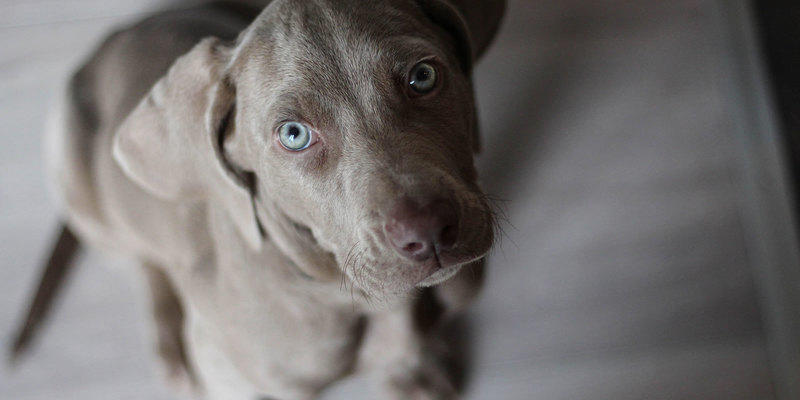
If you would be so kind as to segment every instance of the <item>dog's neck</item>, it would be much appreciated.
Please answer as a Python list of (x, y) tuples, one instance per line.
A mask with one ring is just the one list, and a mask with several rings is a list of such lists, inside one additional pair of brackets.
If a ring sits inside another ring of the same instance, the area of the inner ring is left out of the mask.
[(293, 220), (268, 199), (256, 197), (253, 202), (256, 217), (264, 229), (263, 240), (272, 242), (281, 252), (284, 257), (292, 262), (298, 272), (308, 279), (322, 283), (340, 282), (343, 278), (342, 273), (338, 266), (335, 255), (321, 246), (315, 237), (311, 228), (297, 221)]

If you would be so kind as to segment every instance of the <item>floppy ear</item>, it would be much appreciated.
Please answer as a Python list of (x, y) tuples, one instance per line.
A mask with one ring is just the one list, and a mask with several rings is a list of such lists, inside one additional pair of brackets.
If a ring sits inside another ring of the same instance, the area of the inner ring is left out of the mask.
[[(431, 20), (455, 37), (458, 54), (462, 69), (467, 75), (471, 75), (473, 65), (485, 52), (496, 34), (505, 11), (506, 0), (416, 0), (422, 9)], [(477, 153), (480, 149), (480, 137), (477, 110), (473, 109), (474, 128), (471, 135), (473, 152)]]
[(235, 90), (223, 77), (229, 50), (216, 38), (207, 38), (196, 45), (190, 52), (179, 58), (123, 122), (115, 133), (113, 148), (114, 158), (128, 177), (152, 194), (163, 199), (175, 201), (189, 201), (201, 199), (212, 199), (225, 208), (245, 240), (256, 250), (260, 248), (262, 241), (261, 228), (254, 211), (252, 190), (248, 182), (227, 164), (220, 146), (221, 140), (235, 105)]
[(506, 8), (506, 0), (417, 0), (417, 2), (432, 21), (441, 26), (455, 37), (457, 41), (458, 50), (465, 72), (469, 73), (474, 63), (480, 58), (491, 43), (499, 27)]

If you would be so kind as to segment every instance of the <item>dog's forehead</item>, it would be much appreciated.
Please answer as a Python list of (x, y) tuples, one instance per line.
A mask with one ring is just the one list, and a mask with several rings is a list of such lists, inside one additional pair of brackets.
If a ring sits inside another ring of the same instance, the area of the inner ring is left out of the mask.
[[(259, 89), (261, 93), (272, 93), (272, 99), (298, 97), (294, 103), (314, 103), (315, 108), (330, 106), (341, 112), (348, 110), (357, 113), (381, 113), (391, 106), (393, 77), (409, 68), (417, 58), (432, 55), (443, 56), (441, 40), (415, 2), (408, 0), (379, 0), (367, 2), (360, 0), (278, 0), (272, 4), (258, 17), (242, 40), (237, 51), (237, 62), (250, 80), (248, 84)], [(364, 116), (352, 115), (356, 120)]]
[(297, 60), (316, 60), (320, 62), (369, 60), (372, 56), (396, 54), (403, 42), (400, 38), (412, 38), (433, 43), (437, 37), (429, 22), (415, 2), (408, 0), (377, 0), (366, 2), (362, 0), (279, 0), (270, 5), (256, 20), (251, 27), (243, 46), (252, 52), (267, 51), (273, 53), (280, 61)]
[(354, 29), (372, 36), (378, 36), (382, 32), (389, 34), (394, 34), (419, 28), (419, 18), (424, 16), (421, 9), (414, 0), (275, 0), (257, 19), (273, 20), (277, 19), (285, 25), (278, 28), (306, 27), (318, 31), (327, 30), (326, 27), (345, 31)]

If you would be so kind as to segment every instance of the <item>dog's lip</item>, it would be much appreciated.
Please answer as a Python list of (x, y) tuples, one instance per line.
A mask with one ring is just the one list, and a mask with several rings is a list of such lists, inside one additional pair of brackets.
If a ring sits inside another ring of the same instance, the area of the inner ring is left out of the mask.
[(421, 287), (433, 286), (440, 283), (450, 278), (463, 266), (477, 261), (485, 257), (488, 253), (488, 250), (486, 253), (474, 255), (458, 257), (454, 257), (446, 252), (441, 253), (437, 252), (435, 257), (432, 257), (424, 262), (419, 264), (420, 267), (428, 270), (424, 277), (416, 282), (414, 286)]
[(441, 271), (443, 268), (437, 258), (432, 258), (424, 262), (416, 264), (414, 267), (422, 269), (424, 271), (421, 277), (416, 280), (413, 284), (416, 287), (420, 286), (424, 286), (424, 283)]
[(415, 283), (415, 286), (426, 286), (428, 281), (436, 281), (439, 275), (446, 275), (448, 271), (455, 270), (466, 263), (460, 262), (453, 262), (449, 257), (443, 257), (437, 250), (432, 257), (420, 263), (417, 263), (417, 267), (425, 270), (424, 276)]
[(415, 283), (414, 287), (426, 287), (435, 285), (440, 283), (452, 277), (464, 264), (455, 264), (449, 266), (439, 267), (431, 271), (427, 276)]
[(450, 252), (443, 252), (438, 254), (438, 260), (443, 268), (447, 268), (453, 266), (463, 265), (471, 263), (479, 260), (483, 258), (488, 254), (489, 250), (485, 251), (487, 252), (472, 254), (461, 254), (457, 256), (454, 255)]

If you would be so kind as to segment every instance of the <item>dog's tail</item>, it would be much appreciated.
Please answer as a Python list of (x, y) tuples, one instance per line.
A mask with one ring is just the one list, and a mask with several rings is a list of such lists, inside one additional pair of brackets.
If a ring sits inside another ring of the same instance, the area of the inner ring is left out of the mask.
[(43, 269), (36, 292), (29, 305), (24, 324), (20, 326), (13, 340), (9, 355), (9, 361), (13, 366), (29, 348), (39, 329), (45, 320), (52, 305), (70, 270), (75, 256), (80, 247), (80, 243), (78, 239), (63, 222), (59, 227), (59, 234), (53, 245), (49, 258)]

